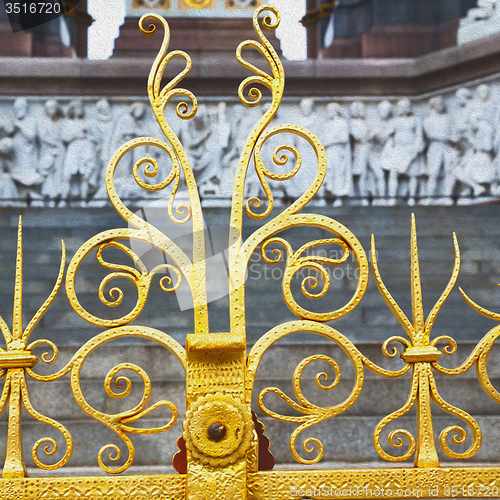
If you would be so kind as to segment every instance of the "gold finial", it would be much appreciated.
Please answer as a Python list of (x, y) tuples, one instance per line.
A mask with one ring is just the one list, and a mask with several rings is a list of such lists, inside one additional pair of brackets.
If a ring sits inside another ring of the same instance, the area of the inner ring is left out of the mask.
[(23, 330), (22, 325), (22, 306), (23, 284), (23, 276), (22, 261), (23, 257), (22, 248), (22, 216), (19, 216), (17, 241), (16, 264), (14, 299), (12, 331), (13, 340), (16, 341), (21, 340)]

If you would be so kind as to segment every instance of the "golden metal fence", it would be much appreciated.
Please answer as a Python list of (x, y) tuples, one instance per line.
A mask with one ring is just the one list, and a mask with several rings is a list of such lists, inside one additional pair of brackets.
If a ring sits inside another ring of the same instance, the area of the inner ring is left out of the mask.
[[(261, 104), (263, 86), (271, 92), (272, 101), (253, 128), (242, 151), (235, 175), (229, 230), (229, 272), (230, 332), (211, 333), (209, 329), (206, 283), (205, 240), (201, 206), (194, 175), (184, 148), (165, 118), (165, 106), (174, 98), (181, 98), (176, 111), (179, 118), (192, 119), (198, 107), (194, 94), (177, 86), (192, 66), (189, 56), (181, 51), (168, 52), (169, 30), (165, 19), (153, 14), (141, 17), (139, 25), (143, 35), (152, 36), (156, 28), (152, 20), (163, 27), (164, 39), (149, 76), (148, 93), (151, 106), (166, 140), (142, 137), (128, 141), (117, 150), (109, 163), (105, 180), (109, 199), (129, 227), (104, 231), (88, 240), (73, 256), (66, 273), (66, 293), (75, 312), (89, 323), (107, 329), (84, 344), (64, 367), (49, 375), (40, 375), (34, 368), (39, 361), (50, 365), (58, 356), (57, 345), (46, 339), (29, 343), (30, 334), (52, 303), (61, 286), (65, 267), (65, 252), (63, 243), (60, 270), (53, 291), (24, 330), (22, 320), (22, 230), (19, 222), (13, 321), (11, 330), (0, 317), (6, 349), (0, 351), (0, 369), (4, 384), (0, 400), (0, 412), (8, 408), (7, 452), (0, 487), (1, 499), (117, 498), (180, 499), (255, 499), (322, 498), (499, 497), (500, 473), (499, 467), (440, 467), (434, 434), (431, 403), (463, 422), (441, 430), (437, 445), (452, 460), (472, 458), (481, 446), (482, 432), (475, 418), (440, 397), (434, 373), (456, 377), (475, 366), (480, 385), (493, 400), (500, 403), (500, 393), (491, 385), (487, 368), (488, 355), (500, 332), (499, 326), (487, 333), (460, 367), (446, 368), (439, 363), (440, 356), (453, 354), (458, 346), (451, 336), (431, 337), (432, 326), (459, 275), (460, 251), (454, 235), (455, 263), (449, 283), (426, 319), (423, 312), (415, 220), (411, 227), (411, 277), (412, 319), (407, 318), (382, 281), (372, 237), (371, 260), (372, 273), (380, 293), (407, 335), (388, 338), (381, 349), (387, 358), (396, 358), (397, 349), (388, 347), (393, 342), (401, 344), (404, 367), (394, 370), (385, 369), (364, 356), (346, 336), (327, 324), (352, 312), (362, 300), (368, 285), (369, 265), (365, 251), (353, 233), (331, 217), (303, 212), (325, 179), (327, 163), (324, 147), (313, 132), (292, 124), (269, 126), (281, 102), (285, 84), (283, 65), (261, 29), (275, 29), (279, 23), (279, 11), (268, 5), (256, 9), (253, 23), (258, 39), (242, 42), (235, 53), (239, 62), (253, 74), (242, 81), (238, 91), (241, 102), (250, 108)], [(144, 369), (132, 363), (120, 363), (107, 373), (104, 390), (112, 398), (123, 398), (130, 393), (132, 381), (119, 373), (125, 369), (134, 372), (144, 383), (143, 397), (133, 409), (109, 415), (92, 407), (83, 396), (79, 375), (88, 356), (111, 339), (139, 337), (153, 341), (172, 352), (186, 372), (186, 410), (179, 452), (174, 458), (177, 475), (115, 476), (133, 464), (134, 448), (130, 435), (169, 431), (179, 414), (173, 403), (162, 400), (148, 406), (152, 384)], [(340, 365), (331, 357), (320, 354), (304, 358), (293, 373), (293, 397), (272, 386), (261, 391), (257, 398), (260, 410), (272, 419), (297, 424), (290, 437), (290, 452), (298, 463), (309, 466), (303, 470), (275, 471), (262, 424), (252, 415), (251, 404), (257, 369), (268, 349), (280, 339), (300, 331), (319, 335), (340, 347), (352, 363), (355, 375), (353, 389), (345, 400), (332, 406), (320, 406), (310, 401), (300, 387), (304, 369), (316, 360), (328, 363), (336, 377), (329, 384), (326, 372), (316, 375), (317, 388), (328, 391), (336, 387), (340, 379)], [(109, 477), (27, 477), (22, 451), (21, 426), (22, 406), (35, 419), (60, 431), (65, 443), (65, 453), (57, 463), (47, 465), (41, 457), (55, 455), (59, 444), (51, 437), (39, 439), (32, 448), (32, 459), (39, 468), (52, 471), (65, 465), (73, 452), (73, 440), (67, 429), (57, 421), (41, 414), (31, 405), (26, 378), (49, 383), (69, 375), (74, 399), (86, 414), (105, 425), (124, 441), (128, 454), (116, 468), (106, 464), (104, 457), (116, 462), (122, 453), (116, 444), (102, 446), (96, 460)], [(411, 387), (405, 405), (381, 420), (373, 430), (373, 444), (380, 457), (389, 462), (403, 462), (414, 456), (414, 467), (319, 470), (311, 467), (323, 458), (323, 445), (318, 438), (306, 438), (301, 444), (307, 459), (296, 451), (301, 432), (344, 412), (354, 405), (362, 392), (366, 369), (381, 377), (394, 379), (412, 371)], [(171, 171), (161, 183), (154, 180), (162, 169), (154, 155), (145, 156), (133, 164), (133, 178), (140, 187), (151, 192), (169, 188), (168, 215), (175, 224), (191, 224), (192, 255), (188, 255), (172, 239), (126, 207), (117, 193), (114, 182), (116, 166), (126, 154), (143, 145), (157, 148), (170, 157)], [(257, 250), (269, 265), (284, 261), (283, 298), (297, 319), (272, 328), (246, 352), (245, 307), (245, 275), (251, 255)], [(154, 275), (161, 272), (160, 286), (163, 292), (176, 292), (184, 281), (190, 288), (194, 306), (194, 330), (187, 335), (185, 348), (165, 332), (132, 324), (144, 308)], [(315, 178), (300, 197), (276, 215), (271, 184), (292, 179), (302, 167), (303, 157), (296, 146), (289, 144), (274, 149), (273, 162), (283, 168), (291, 157), (295, 165), (286, 173), (276, 173), (265, 167), (262, 151), (265, 141), (283, 132), (297, 136), (312, 146), (317, 162)], [(75, 287), (79, 266), (94, 251), (98, 261), (109, 273), (99, 286), (99, 299), (107, 306), (114, 307), (122, 302), (123, 291), (115, 286), (105, 292), (115, 278), (126, 279), (137, 288), (137, 300), (131, 311), (116, 320), (97, 317), (80, 304)], [(310, 300), (325, 297), (331, 282), (325, 266), (341, 266), (351, 255), (359, 270), (357, 286), (349, 301), (333, 311), (319, 312), (307, 308), (293, 296), (292, 279), (303, 269), (315, 272), (301, 281), (301, 293)], [(126, 243), (130, 240), (143, 241), (167, 254), (172, 261), (149, 269)], [(296, 249), (278, 233), (293, 227), (317, 227), (331, 236), (311, 241)], [(409, 412), (416, 406), (417, 433), (400, 428), (389, 432), (386, 447), (382, 446), (382, 433), (387, 425)], [(162, 406), (171, 412), (171, 420), (157, 428), (134, 427), (134, 423)], [(245, 199), (245, 180), (252, 165), (265, 195), (265, 208), (259, 198)], [(184, 59), (185, 68), (162, 88), (161, 83), (166, 66), (175, 57)], [(134, 262), (134, 266), (109, 262), (102, 256), (106, 247), (120, 251)], [(269, 64), (267, 73), (243, 57), (242, 50), (255, 49)], [(290, 407), (290, 415), (273, 411), (265, 401), (272, 392)], [(263, 222), (246, 240), (241, 237), (244, 214)], [(341, 258), (330, 258), (310, 251), (329, 244), (340, 248)], [(500, 315), (478, 306), (460, 289), (469, 306), (491, 319), (500, 320)], [(183, 181), (190, 201), (176, 206), (175, 198)], [(32, 350), (43, 344), (52, 350), (38, 358)], [(469, 440), (470, 446), (459, 453), (452, 448)], [(393, 455), (386, 450), (387, 446), (405, 451)], [(125, 387), (119, 394), (111, 386)]]

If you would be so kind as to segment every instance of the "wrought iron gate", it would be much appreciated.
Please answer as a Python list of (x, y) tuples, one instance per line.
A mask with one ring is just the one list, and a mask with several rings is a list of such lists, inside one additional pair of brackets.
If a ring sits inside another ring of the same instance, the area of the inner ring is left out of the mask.
[[(60, 269), (53, 291), (25, 329), (22, 322), (22, 255), (21, 222), (19, 228), (13, 322), (11, 330), (0, 317), (0, 326), (7, 348), (0, 351), (0, 366), (4, 384), (0, 399), (0, 412), (9, 407), (7, 454), (0, 486), (1, 499), (110, 498), (186, 499), (249, 499), (328, 498), (498, 497), (500, 467), (439, 467), (430, 403), (464, 422), (441, 430), (439, 446), (449, 458), (459, 460), (474, 456), (481, 444), (481, 430), (473, 416), (443, 400), (438, 391), (434, 372), (450, 376), (462, 374), (475, 365), (480, 385), (491, 398), (500, 404), (500, 393), (491, 385), (487, 369), (488, 354), (500, 333), (500, 326), (487, 333), (466, 360), (457, 368), (446, 368), (439, 363), (440, 356), (454, 354), (458, 344), (449, 336), (430, 337), (434, 321), (457, 280), (461, 258), (455, 236), (455, 263), (450, 282), (426, 319), (423, 312), (415, 222), (412, 218), (411, 239), (412, 321), (406, 317), (384, 284), (377, 266), (374, 239), (371, 250), (371, 265), (377, 288), (408, 336), (387, 338), (382, 350), (387, 359), (396, 357), (397, 349), (388, 347), (393, 341), (402, 344), (404, 367), (391, 371), (367, 359), (347, 337), (327, 324), (352, 312), (362, 300), (368, 284), (369, 266), (364, 250), (350, 230), (329, 217), (302, 212), (325, 180), (327, 162), (324, 148), (314, 133), (293, 124), (269, 126), (280, 104), (284, 88), (284, 71), (278, 56), (259, 25), (272, 30), (279, 24), (279, 13), (272, 6), (258, 8), (252, 21), (259, 41), (245, 41), (237, 48), (236, 59), (253, 74), (242, 81), (238, 92), (241, 102), (250, 108), (261, 103), (261, 85), (271, 91), (272, 101), (252, 130), (243, 149), (235, 176), (229, 233), (230, 332), (210, 333), (207, 306), (204, 231), (200, 200), (189, 160), (180, 142), (165, 118), (164, 109), (172, 98), (181, 98), (176, 115), (187, 120), (196, 114), (197, 102), (192, 92), (176, 86), (191, 69), (190, 57), (182, 51), (168, 52), (169, 25), (158, 15), (143, 16), (138, 24), (146, 36), (154, 35), (155, 25), (144, 26), (147, 20), (158, 22), (164, 29), (163, 44), (150, 72), (148, 90), (151, 106), (167, 141), (144, 136), (124, 143), (110, 160), (105, 180), (110, 201), (130, 227), (105, 231), (88, 240), (73, 256), (66, 273), (66, 293), (76, 314), (96, 326), (108, 328), (81, 347), (64, 367), (50, 375), (41, 375), (34, 369), (38, 361), (49, 364), (59, 355), (55, 344), (45, 339), (29, 343), (29, 336), (52, 302), (62, 284), (66, 257), (63, 245)], [(290, 451), (297, 462), (311, 467), (320, 461), (324, 452), (320, 439), (308, 438), (301, 443), (308, 459), (296, 451), (299, 434), (317, 424), (342, 413), (355, 404), (363, 388), (365, 369), (385, 378), (396, 378), (412, 371), (411, 390), (404, 406), (382, 419), (373, 431), (373, 445), (381, 457), (390, 462), (402, 462), (414, 457), (414, 467), (334, 470), (314, 469), (275, 471), (262, 424), (252, 415), (251, 402), (257, 368), (268, 348), (281, 338), (305, 331), (332, 341), (344, 351), (354, 366), (355, 380), (350, 396), (334, 406), (317, 406), (305, 396), (300, 385), (303, 371), (312, 361), (328, 362), (336, 377), (328, 385), (326, 373), (316, 375), (316, 386), (326, 391), (334, 389), (340, 378), (339, 364), (330, 357), (320, 354), (307, 357), (294, 369), (293, 384), (295, 400), (277, 388), (267, 388), (257, 396), (261, 412), (275, 419), (297, 424), (290, 438)], [(132, 465), (135, 450), (129, 435), (169, 431), (177, 419), (177, 408), (167, 400), (148, 405), (152, 385), (144, 369), (131, 363), (120, 363), (108, 373), (104, 384), (108, 395), (117, 398), (129, 394), (131, 381), (118, 372), (132, 370), (144, 382), (144, 398), (131, 410), (112, 415), (98, 411), (87, 402), (80, 387), (80, 372), (88, 355), (110, 340), (135, 336), (151, 340), (171, 351), (186, 370), (186, 412), (175, 465), (177, 475), (115, 476)], [(37, 412), (31, 403), (25, 376), (47, 383), (69, 375), (74, 398), (83, 411), (115, 432), (124, 442), (129, 454), (122, 465), (113, 469), (102, 460), (109, 452), (111, 460), (118, 460), (121, 451), (115, 444), (102, 447), (96, 460), (109, 477), (26, 478), (21, 439), (21, 410), (23, 406), (32, 417), (59, 430), (66, 444), (65, 454), (56, 464), (45, 465), (39, 455), (53, 455), (58, 447), (54, 438), (42, 438), (33, 445), (32, 456), (36, 466), (50, 471), (66, 465), (74, 447), (71, 435), (62, 424)], [(171, 160), (171, 171), (163, 181), (155, 182), (161, 166), (152, 154), (135, 162), (132, 175), (140, 187), (153, 192), (171, 188), (168, 205), (169, 218), (177, 224), (191, 224), (194, 251), (189, 257), (173, 240), (126, 207), (115, 190), (114, 175), (118, 162), (135, 148), (146, 145), (163, 151)], [(286, 260), (282, 287), (285, 302), (298, 319), (273, 327), (246, 352), (245, 309), (245, 274), (250, 257), (258, 248), (268, 265)], [(175, 292), (184, 280), (190, 287), (194, 305), (194, 331), (187, 335), (185, 348), (163, 331), (131, 324), (143, 310), (154, 274), (168, 272), (159, 281), (163, 292)], [(302, 167), (303, 157), (294, 145), (283, 145), (274, 150), (274, 164), (283, 167), (292, 156), (295, 165), (286, 173), (275, 173), (265, 166), (261, 151), (267, 139), (285, 132), (306, 140), (314, 151), (317, 162), (315, 178), (304, 194), (276, 216), (271, 184), (291, 179)], [(110, 272), (98, 288), (101, 301), (111, 307), (120, 303), (124, 292), (113, 286), (105, 297), (105, 289), (114, 278), (125, 278), (137, 287), (137, 302), (129, 313), (118, 319), (100, 318), (87, 311), (78, 299), (75, 286), (79, 265), (95, 250), (99, 263)], [(329, 289), (330, 279), (325, 267), (341, 265), (352, 254), (360, 271), (357, 286), (349, 302), (331, 312), (318, 312), (306, 308), (292, 295), (292, 280), (303, 268), (317, 273), (303, 279), (301, 289), (306, 299), (322, 298)], [(141, 240), (166, 253), (173, 261), (148, 270), (139, 257), (123, 242)], [(407, 450), (393, 456), (382, 446), (381, 436), (386, 426), (416, 406), (417, 436), (402, 428), (388, 433), (388, 445)], [(311, 241), (296, 249), (278, 234), (291, 227), (316, 227), (331, 236)], [(146, 429), (132, 424), (161, 406), (171, 409), (172, 419), (160, 428)], [(259, 198), (244, 199), (245, 180), (252, 161), (266, 200), (264, 209)], [(160, 85), (166, 65), (174, 56), (185, 60), (185, 68), (165, 86)], [(272, 392), (295, 411), (294, 415), (279, 414), (267, 407), (264, 396)], [(102, 251), (111, 247), (121, 251), (135, 263), (135, 267), (105, 261)], [(241, 55), (245, 48), (255, 49), (269, 63), (269, 73), (260, 69)], [(243, 214), (264, 222), (247, 239), (242, 238)], [(336, 259), (311, 253), (314, 248), (335, 244), (343, 255)], [(500, 316), (479, 306), (460, 290), (470, 306), (483, 315), (498, 321)], [(185, 182), (190, 203), (174, 205), (181, 182)], [(449, 444), (460, 444), (469, 439), (471, 443), (466, 452), (453, 451)], [(42, 344), (53, 350), (38, 358), (32, 351)], [(120, 395), (113, 392), (112, 383), (126, 388)], [(439, 342), (447, 343), (442, 351), (437, 348)], [(268, 13), (260, 22), (259, 14)]]

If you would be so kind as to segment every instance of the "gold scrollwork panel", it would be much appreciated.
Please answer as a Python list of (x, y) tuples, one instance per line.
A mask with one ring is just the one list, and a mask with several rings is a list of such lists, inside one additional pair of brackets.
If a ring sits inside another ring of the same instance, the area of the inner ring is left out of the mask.
[(382, 468), (293, 471), (266, 471), (248, 474), (248, 500), (288, 500), (292, 498), (336, 499), (347, 500), (354, 498), (365, 500), (373, 498), (382, 499), (407, 498), (450, 498), (454, 497), (469, 498), (497, 498), (500, 493), (500, 470), (495, 467), (444, 467), (440, 468)]
[[(340, 368), (337, 362), (330, 357), (321, 354), (307, 357), (298, 364), (293, 375), (293, 388), (296, 401), (291, 398), (278, 388), (270, 387), (263, 390), (258, 396), (258, 404), (261, 411), (266, 415), (277, 420), (300, 424), (292, 433), (289, 444), (291, 453), (296, 461), (303, 464), (313, 464), (319, 462), (323, 455), (323, 445), (318, 438), (308, 438), (304, 440), (302, 447), (306, 453), (313, 453), (315, 444), (317, 452), (315, 457), (307, 459), (299, 455), (296, 448), (296, 442), (300, 433), (317, 424), (344, 412), (352, 406), (360, 396), (364, 382), (364, 366), (384, 377), (392, 378), (404, 375), (412, 366), (408, 364), (397, 371), (390, 371), (382, 368), (367, 359), (356, 347), (352, 342), (339, 332), (326, 324), (305, 320), (283, 323), (271, 330), (258, 340), (248, 355), (246, 402), (250, 406), (252, 401), (253, 388), (258, 367), (266, 351), (277, 341), (291, 334), (305, 332), (319, 335), (333, 342), (341, 348), (354, 366), (354, 382), (350, 395), (341, 403), (331, 406), (321, 407), (309, 401), (302, 391), (301, 380), (304, 369), (311, 363), (318, 361), (326, 362), (332, 367), (335, 374), (334, 380), (328, 384), (328, 376), (325, 371), (318, 373), (315, 378), (316, 386), (325, 391), (333, 390), (338, 384), (341, 377)], [(274, 393), (292, 409), (303, 414), (300, 416), (282, 415), (270, 409), (264, 401), (264, 397), (270, 393)], [(393, 357), (393, 353), (389, 353), (385, 345), (385, 354), (389, 357)]]
[(126, 499), (147, 500), (185, 500), (185, 475), (151, 475), (149, 476), (67, 477), (48, 477), (7, 479), (0, 479), (0, 497), (4, 500), (33, 499), (54, 500), (83, 498), (87, 500), (122, 500)]
[[(120, 448), (114, 444), (105, 445), (100, 450), (97, 457), (98, 464), (107, 473), (119, 473), (125, 471), (132, 464), (135, 454), (134, 446), (127, 434), (150, 434), (164, 432), (172, 428), (177, 419), (178, 413), (177, 408), (171, 402), (162, 400), (147, 407), (151, 394), (151, 382), (145, 370), (133, 363), (121, 363), (110, 370), (105, 378), (104, 387), (107, 395), (114, 399), (121, 399), (127, 397), (132, 391), (132, 381), (124, 375), (116, 376), (123, 370), (129, 370), (136, 374), (141, 380), (144, 386), (142, 399), (134, 407), (116, 414), (107, 414), (97, 410), (88, 403), (83, 394), (80, 384), (80, 373), (85, 361), (94, 350), (110, 341), (129, 337), (142, 338), (153, 341), (171, 351), (185, 370), (186, 366), (185, 351), (182, 346), (165, 333), (152, 328), (137, 326), (125, 326), (108, 330), (97, 335), (78, 350), (70, 361), (62, 368), (52, 375), (40, 375), (34, 372), (32, 368), (27, 368), (28, 375), (37, 381), (48, 382), (58, 380), (70, 372), (71, 389), (76, 402), (86, 414), (105, 425), (121, 438), (127, 449), (128, 455), (124, 463), (120, 466), (113, 468), (106, 465), (103, 460), (103, 455), (109, 452), (109, 458), (113, 463), (121, 458)], [(170, 419), (162, 426), (154, 428), (133, 427), (133, 423), (150, 414), (160, 407), (168, 408), (171, 414)], [(42, 354), (42, 362), (51, 363), (57, 359), (58, 354), (57, 347), (50, 342), (43, 341), (38, 344), (47, 343), (53, 349), (52, 356), (48, 358), (49, 352)], [(49, 468), (38, 463), (33, 456), (38, 466), (46, 469)], [(121, 392), (116, 392), (112, 386), (113, 384)], [(38, 441), (36, 448), (42, 443)]]

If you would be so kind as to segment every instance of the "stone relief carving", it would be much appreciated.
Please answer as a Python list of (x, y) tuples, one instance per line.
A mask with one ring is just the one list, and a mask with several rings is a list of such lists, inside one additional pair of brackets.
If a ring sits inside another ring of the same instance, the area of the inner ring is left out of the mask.
[(477, 7), (469, 9), (466, 17), (460, 20), (460, 25), (457, 34), (457, 41), (458, 45), (463, 44), (500, 32), (500, 4), (499, 0), (478, 0)]
[(90, 139), (89, 126), (85, 118), (85, 114), (83, 104), (81, 100), (74, 100), (69, 103), (68, 114), (62, 129), (62, 138), (66, 146), (66, 150), (62, 173), (61, 197), (64, 200), (70, 199), (74, 197), (80, 199), (84, 203), (88, 198), (91, 191), (97, 189), (97, 182), (99, 175), (95, 146)]
[(326, 120), (320, 134), (320, 138), (324, 145), (327, 157), (327, 164), (336, 166), (327, 170), (325, 182), (325, 187), (326, 191), (335, 197), (335, 206), (342, 205), (342, 200), (350, 194), (351, 151), (349, 122), (346, 113), (338, 103), (329, 103), (326, 108)]
[[(457, 163), (458, 157), (458, 153), (453, 136), (451, 118), (446, 111), (444, 100), (442, 96), (434, 96), (429, 101), (429, 112), (423, 123), (424, 131), (427, 142), (427, 151), (426, 155), (427, 165), (427, 183), (426, 187), (427, 203), (431, 203), (433, 198), (440, 194), (444, 196), (445, 200), (451, 198), (454, 183), (453, 168)], [(443, 180), (441, 189), (439, 189), (438, 182), (440, 176)]]
[(484, 20), (492, 17), (495, 13), (497, 6), (497, 0), (478, 0), (477, 7), (470, 9), (467, 14), (466, 18), (462, 19), (461, 21), (461, 25), (473, 23), (477, 21)]
[(354, 101), (350, 106), (350, 120), (349, 125), (352, 147), (352, 166), (351, 179), (352, 185), (351, 192), (356, 196), (362, 198), (366, 198), (368, 194), (367, 178), (368, 176), (368, 164), (370, 153), (371, 145), (369, 141), (369, 132), (365, 117), (365, 107), (363, 103), (359, 101)]
[[(396, 203), (423, 204), (480, 203), (500, 195), (500, 85), (482, 84), (420, 99), (344, 100), (338, 102), (309, 98), (284, 102), (274, 123), (295, 123), (313, 130), (324, 144), (329, 166), (324, 184), (318, 195), (318, 203), (339, 206), (345, 203), (391, 205)], [(161, 132), (145, 102), (114, 99), (23, 98), (0, 100), (0, 202), (2, 206), (36, 203), (42, 206), (63, 206), (67, 203), (96, 206), (108, 203), (103, 178), (107, 163), (117, 148), (130, 139), (145, 135), (161, 137)], [(198, 113), (192, 120), (171, 119), (172, 126), (182, 142), (191, 161), (204, 203), (227, 205), (231, 197), (234, 172), (248, 134), (267, 106), (265, 102), (249, 110), (238, 103), (206, 99), (200, 102)], [(277, 203), (287, 203), (304, 192), (315, 176), (316, 159), (311, 147), (301, 138), (290, 144), (291, 136), (285, 134), (269, 137), (262, 150), (262, 159), (269, 170), (282, 174), (292, 170), (296, 162), (290, 152), (288, 162), (276, 164), (272, 157), (280, 145), (288, 143), (297, 148), (302, 156), (302, 166), (296, 176), (286, 181), (268, 180)], [(153, 156), (160, 165), (159, 177), (168, 175), (170, 164), (163, 152), (153, 146), (142, 146), (125, 155), (118, 165), (115, 177), (119, 196), (144, 204), (156, 199), (157, 193), (146, 193), (137, 187), (131, 174), (134, 163), (145, 155)], [(252, 167), (247, 174), (246, 196), (252, 197), (264, 195), (255, 171)]]
[(61, 187), (61, 180), (63, 177), (63, 162), (65, 149), (62, 137), (61, 123), (62, 121), (62, 110), (58, 102), (53, 99), (48, 99), (44, 106), (45, 116), (41, 118), (38, 123), (40, 151), (39, 172), (42, 178), (41, 187), (41, 195), (48, 198), (53, 201), (62, 194)]

